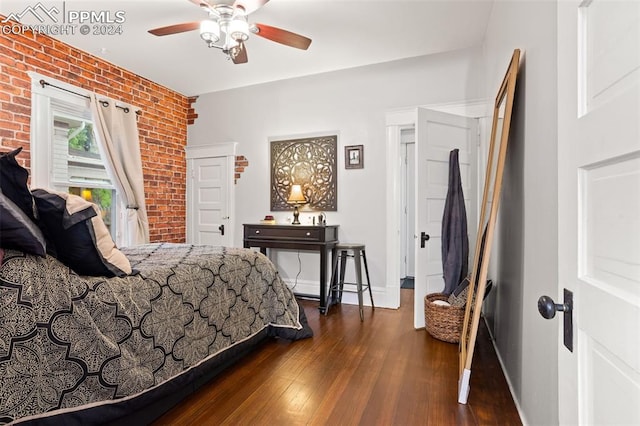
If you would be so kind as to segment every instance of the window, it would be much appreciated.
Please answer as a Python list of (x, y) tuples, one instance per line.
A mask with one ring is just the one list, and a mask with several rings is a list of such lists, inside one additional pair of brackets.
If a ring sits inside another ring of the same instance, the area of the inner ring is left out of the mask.
[(114, 237), (116, 220), (114, 219), (115, 209), (112, 209), (112, 202), (115, 197), (115, 190), (109, 178), (93, 133), (93, 123), (87, 119), (59, 114), (54, 110), (53, 123), (53, 189), (74, 194), (79, 196), (98, 205), (102, 213), (102, 218)]
[(32, 134), (31, 141), (32, 171), (31, 186), (46, 188), (78, 195), (98, 205), (101, 211), (103, 219), (117, 244), (121, 244), (123, 240), (122, 214), (124, 211), (100, 154), (100, 148), (93, 132), (93, 123), (88, 99), (83, 96), (87, 91), (45, 77), (48, 83), (71, 91), (72, 93), (50, 86), (43, 87), (38, 83), (42, 77), (32, 72)]

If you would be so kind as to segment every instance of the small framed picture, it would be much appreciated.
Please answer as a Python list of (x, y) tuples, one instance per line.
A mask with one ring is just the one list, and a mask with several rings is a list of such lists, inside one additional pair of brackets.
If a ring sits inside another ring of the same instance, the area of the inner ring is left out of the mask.
[(363, 145), (353, 145), (351, 146), (345, 146), (345, 169), (358, 169), (364, 167)]

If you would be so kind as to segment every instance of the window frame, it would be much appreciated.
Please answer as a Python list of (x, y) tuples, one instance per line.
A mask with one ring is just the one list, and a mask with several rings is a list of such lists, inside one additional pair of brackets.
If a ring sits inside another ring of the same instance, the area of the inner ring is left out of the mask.
[[(31, 177), (30, 184), (31, 188), (45, 188), (53, 189), (62, 185), (74, 186), (85, 185), (70, 180), (66, 182), (54, 181), (53, 148), (54, 116), (71, 116), (93, 122), (88, 96), (92, 92), (51, 78), (34, 72), (27, 72), (31, 79), (31, 144), (30, 148), (31, 156)], [(116, 195), (112, 203), (115, 213), (111, 216), (115, 221), (115, 230), (114, 241), (118, 246), (122, 246), (126, 240), (126, 207), (115, 185), (111, 185)], [(47, 86), (43, 87), (39, 81), (43, 79), (59, 88), (54, 88)], [(89, 187), (104, 188), (106, 186), (97, 184)], [(106, 169), (109, 175), (109, 167), (105, 164)]]

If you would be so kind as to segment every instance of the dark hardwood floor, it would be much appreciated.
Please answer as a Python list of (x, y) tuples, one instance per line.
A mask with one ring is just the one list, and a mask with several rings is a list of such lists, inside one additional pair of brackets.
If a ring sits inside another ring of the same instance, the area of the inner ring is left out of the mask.
[(413, 329), (413, 290), (401, 289), (402, 307), (398, 310), (365, 308), (365, 321), (359, 321), (358, 306), (344, 305), (332, 308), (328, 316), (320, 315), (315, 301), (301, 301), (315, 334), (313, 338), (295, 342), (268, 340), (257, 350), (157, 420), (156, 425), (449, 425), (517, 425), (521, 422), (484, 324), (480, 329), (473, 363), (468, 404), (457, 404), (458, 345), (435, 340), (423, 329)]

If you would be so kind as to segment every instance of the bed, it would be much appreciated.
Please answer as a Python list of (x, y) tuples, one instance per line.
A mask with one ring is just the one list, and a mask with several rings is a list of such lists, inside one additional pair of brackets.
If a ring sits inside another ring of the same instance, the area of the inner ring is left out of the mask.
[(0, 423), (74, 425), (105, 424), (147, 424), (268, 338), (300, 339), (312, 336), (304, 312), (267, 257), (250, 249), (166, 243), (145, 244), (124, 248), (116, 247), (96, 205), (76, 195), (27, 187), (28, 172), (15, 161), (19, 149), (6, 154), (0, 153)]
[[(111, 278), (79, 276), (52, 256), (40, 257), (6, 249), (0, 275), (0, 423), (31, 421), (43, 423), (88, 424), (120, 421), (125, 418), (146, 422), (160, 413), (157, 409), (141, 413), (149, 405), (173, 396), (180, 388), (194, 388), (194, 381), (228, 363), (269, 335), (292, 340), (309, 337), (312, 333), (291, 291), (284, 285), (272, 263), (263, 255), (254, 250), (166, 243), (144, 245), (122, 249), (135, 269), (132, 275)], [(166, 410), (167, 402), (159, 405)]]

